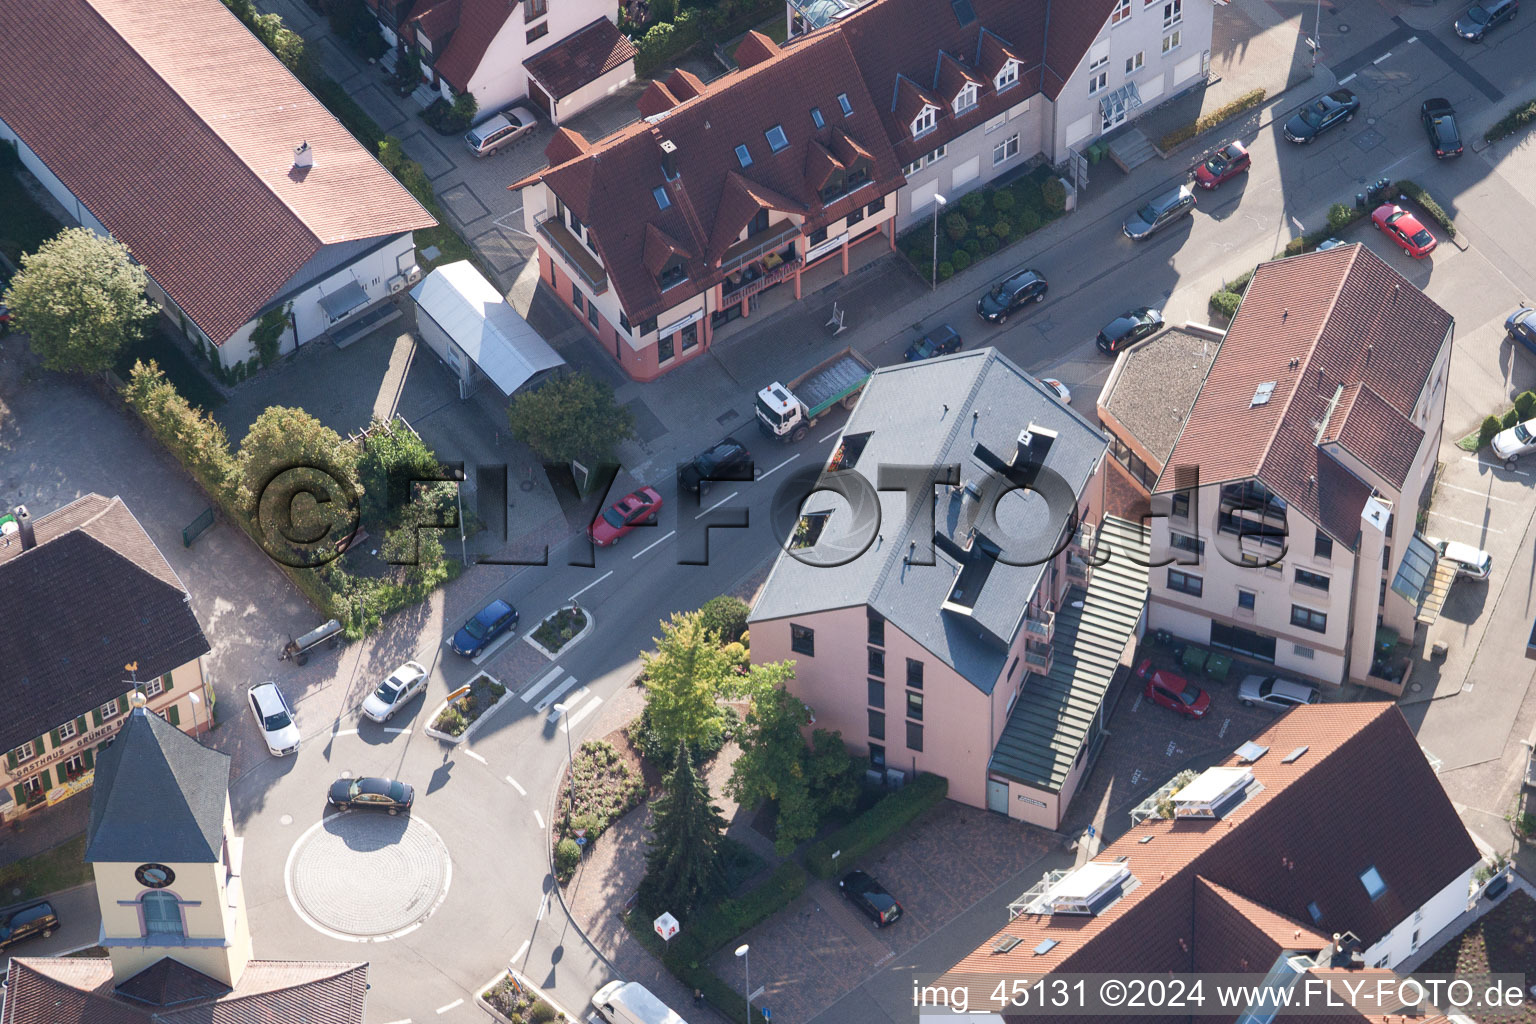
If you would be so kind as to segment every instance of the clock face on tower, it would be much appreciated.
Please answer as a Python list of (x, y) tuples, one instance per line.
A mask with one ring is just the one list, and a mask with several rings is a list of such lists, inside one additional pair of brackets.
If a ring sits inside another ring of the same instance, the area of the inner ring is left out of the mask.
[(160, 864), (144, 864), (136, 869), (135, 876), (139, 882), (147, 887), (156, 889), (163, 888), (171, 884), (175, 878), (174, 872), (168, 867)]

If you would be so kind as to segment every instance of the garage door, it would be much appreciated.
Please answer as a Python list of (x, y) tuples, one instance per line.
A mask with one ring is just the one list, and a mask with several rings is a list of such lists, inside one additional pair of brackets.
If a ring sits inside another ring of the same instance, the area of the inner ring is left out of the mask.
[(1274, 636), (1266, 636), (1246, 629), (1213, 621), (1211, 629), (1211, 646), (1231, 650), (1263, 661), (1275, 662), (1276, 642)]

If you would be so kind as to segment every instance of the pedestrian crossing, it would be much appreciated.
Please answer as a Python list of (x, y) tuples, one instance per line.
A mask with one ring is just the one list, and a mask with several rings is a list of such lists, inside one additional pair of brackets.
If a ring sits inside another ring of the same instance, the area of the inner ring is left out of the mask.
[(545, 712), (558, 703), (563, 703), (566, 709), (564, 714), (558, 711), (550, 711), (547, 720), (550, 724), (560, 723), (562, 729), (567, 732), (595, 710), (602, 702), (602, 698), (593, 694), (584, 685), (577, 689), (579, 682), (575, 676), (567, 675), (561, 680), (564, 670), (557, 665), (519, 694), (523, 701), (533, 706), (536, 712)]

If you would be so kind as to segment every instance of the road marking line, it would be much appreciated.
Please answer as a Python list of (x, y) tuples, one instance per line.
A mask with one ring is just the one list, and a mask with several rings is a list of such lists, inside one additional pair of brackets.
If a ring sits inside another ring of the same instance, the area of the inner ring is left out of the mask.
[(389, 1024), (413, 1024), (412, 1019), (410, 1018), (405, 1018), (397, 1021), (389, 1022)]
[(437, 1009), (436, 1013), (440, 1015), (461, 1005), (465, 1002), (462, 997), (453, 1002)]
[(796, 453), (771, 469), (761, 474), (758, 478), (760, 480), (765, 478), (791, 462), (799, 458), (800, 454)]
[[(1499, 469), (1503, 469), (1507, 468), (1503, 464), (1487, 462), (1476, 456), (1464, 456), (1464, 461), (1471, 461), (1488, 468)], [(1506, 470), (1521, 476), (1530, 476), (1530, 473), (1523, 470), (1516, 469)]]
[(384, 727), (383, 732), (391, 734), (398, 734), (407, 733), (411, 731), (409, 728), (403, 727)]
[(613, 570), (610, 570), (601, 577), (571, 595), (568, 599), (573, 601), (581, 594), (594, 587), (613, 574)]
[(733, 492), (699, 513), (694, 517), (696, 520), (701, 518), (705, 515), (724, 504), (726, 502), (737, 496), (739, 492)]
[(819, 439), (818, 443), (824, 443), (834, 437), (841, 432), (841, 428), (837, 429), (827, 435)]
[(567, 716), (565, 724), (565, 731), (569, 733), (572, 727), (580, 723), (583, 718), (592, 711), (596, 709), (602, 702), (602, 697), (595, 697), (572, 715)]
[(535, 810), (534, 812), (538, 828), (541, 830), (544, 828), (544, 823), (541, 815), (539, 811)]
[(551, 710), (547, 718), (547, 723), (554, 724), (565, 714), (569, 714), (575, 704), (585, 698), (589, 691), (588, 687), (584, 686), (563, 702), (566, 711), (563, 713), (557, 710)]
[(541, 899), (539, 909), (536, 918), (536, 922), (542, 920), (547, 910), (549, 903), (549, 894), (547, 891)]
[(348, 729), (346, 730), (340, 730), (334, 733), (333, 736), (338, 737), (358, 734), (358, 729)]
[(1465, 520), (1450, 516), (1432, 509), (1429, 513), (1434, 516), (1454, 522), (1480, 529), (1490, 533), (1499, 534), (1503, 534), (1504, 531), (1489, 527), (1484, 524)]
[(560, 666), (554, 666), (530, 688), (520, 695), (525, 702), (531, 703), (538, 693), (555, 681), (563, 670)]
[(487, 763), (484, 757), (471, 749), (466, 748), (464, 751), (466, 755), (478, 761), (483, 764)]
[(1407, 39), (1405, 43), (1414, 43), (1418, 41), (1418, 36), (1412, 36)]
[(1344, 85), (1355, 79), (1357, 76), (1354, 72), (1344, 78), (1339, 80), (1338, 85)]
[(561, 696), (577, 683), (576, 677), (569, 675), (560, 686), (540, 700), (535, 706), (535, 710), (543, 711), (551, 705), (559, 700)]
[(1512, 504), (1524, 504), (1513, 500), (1502, 498), (1471, 489), (1442, 482), (1442, 486), (1478, 496), (1491, 500)]
[(522, 958), (524, 954), (528, 949), (530, 944), (529, 940), (525, 939), (516, 952), (514, 953), (509, 962), (515, 962)]
[(675, 529), (659, 538), (632, 556), (632, 561), (637, 559), (668, 539), (676, 533)]
[(1392, 56), (1392, 52), (1388, 50), (1388, 52), (1377, 58), (1373, 61), (1373, 65), (1378, 65), (1388, 59)]
[(505, 780), (518, 791), (520, 795), (525, 796), (527, 795), (527, 791), (511, 776), (505, 776)]

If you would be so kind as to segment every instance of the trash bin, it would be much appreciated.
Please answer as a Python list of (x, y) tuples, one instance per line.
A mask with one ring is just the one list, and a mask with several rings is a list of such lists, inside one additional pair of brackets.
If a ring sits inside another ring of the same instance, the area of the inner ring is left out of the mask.
[(1355, 196), (1355, 205), (1358, 210), (1365, 210), (1367, 207), (1367, 198), (1366, 193), (1357, 193)]
[(1095, 165), (1102, 161), (1107, 152), (1107, 148), (1103, 142), (1096, 142), (1086, 150), (1086, 155), (1090, 164)]

